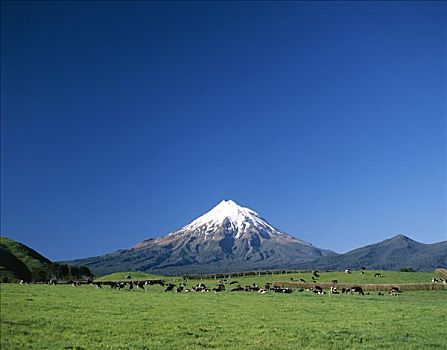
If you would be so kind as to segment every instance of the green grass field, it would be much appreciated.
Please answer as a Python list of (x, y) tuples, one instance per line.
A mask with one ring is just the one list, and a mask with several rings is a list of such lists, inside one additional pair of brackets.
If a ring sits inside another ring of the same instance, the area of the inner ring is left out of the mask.
[[(237, 293), (165, 293), (162, 286), (150, 286), (147, 291), (119, 291), (105, 287), (99, 289), (86, 285), (77, 288), (67, 285), (33, 285), (1, 284), (1, 349), (200, 349), (204, 348), (225, 349), (297, 349), (305, 348), (322, 349), (370, 348), (407, 349), (447, 349), (447, 316), (445, 309), (447, 298), (447, 290), (432, 291), (404, 292), (398, 297), (380, 296), (375, 293), (363, 296), (351, 295), (314, 295), (309, 292), (286, 294), (271, 293), (265, 294), (241, 292)], [(249, 284), (255, 276), (239, 281)], [(401, 281), (408, 282), (407, 277), (402, 276)], [(191, 286), (198, 281), (190, 281), (187, 285)], [(257, 278), (258, 283), (266, 282)]]
[[(425, 272), (405, 272), (367, 270), (364, 275), (359, 271), (353, 271), (350, 275), (343, 272), (319, 272), (318, 282), (323, 283), (329, 283), (333, 280), (338, 280), (339, 283), (372, 284), (383, 284), (416, 283), (430, 283), (433, 276), (434, 277), (440, 277), (433, 273)], [(242, 284), (242, 285), (255, 283), (264, 284), (267, 282), (288, 282), (292, 279), (297, 282), (301, 278), (308, 282), (312, 282), (312, 273), (308, 272), (307, 273), (293, 274), (279, 274), (241, 277), (239, 276), (230, 278), (232, 280), (236, 280)], [(382, 277), (378, 278), (373, 276), (377, 272), (381, 273)], [(210, 279), (207, 280), (211, 282), (216, 280)]]
[[(388, 271), (368, 270), (363, 274), (359, 271), (353, 271), (351, 275), (343, 272), (319, 272), (320, 277), (316, 280), (321, 283), (329, 283), (333, 280), (338, 280), (339, 283), (366, 284), (389, 284), (412, 283), (430, 283), (432, 277), (445, 278), (444, 276), (429, 272), (406, 272)], [(307, 273), (280, 274), (239, 276), (229, 275), (225, 275), (228, 282), (233, 281), (237, 281), (242, 285), (249, 285), (256, 283), (262, 286), (268, 282), (284, 282), (297, 281), (301, 278), (308, 282), (312, 282), (312, 273), (306, 272)], [(178, 283), (184, 280), (180, 277), (171, 277), (152, 275), (140, 272), (121, 272), (100, 277), (95, 281), (125, 281), (128, 275), (132, 277), (132, 280), (161, 279), (170, 282)], [(199, 279), (189, 280), (190, 285), (202, 281), (209, 284), (217, 284), (221, 278), (206, 278), (202, 280)], [(378, 278), (373, 276), (376, 272), (380, 272), (382, 277)]]

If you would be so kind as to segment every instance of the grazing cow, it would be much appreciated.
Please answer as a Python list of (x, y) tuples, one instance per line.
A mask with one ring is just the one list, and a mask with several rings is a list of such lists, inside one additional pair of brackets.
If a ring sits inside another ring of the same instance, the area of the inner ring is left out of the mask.
[(382, 277), (381, 273), (376, 273), (375, 272), (374, 277), (380, 277), (378, 278)]
[(319, 277), (320, 277), (317, 270), (313, 270), (312, 272), (313, 276), (318, 278)]
[(134, 282), (134, 286), (135, 284), (136, 288), (140, 288), (144, 290), (144, 292), (145, 290), (146, 292), (145, 287), (146, 282), (144, 281), (136, 281), (138, 282)]
[(92, 282), (92, 284), (95, 288), (100, 289), (102, 289), (102, 285), (101, 282)]
[(294, 279), (293, 277), (292, 277), (290, 277), (290, 281), (292, 281), (293, 283)]
[(317, 285), (315, 287), (311, 288), (311, 291), (315, 294), (325, 294), (325, 293), (322, 288), (323, 287), (321, 287)]
[(168, 283), (167, 288), (166, 286), (165, 292), (173, 291), (173, 290), (176, 285), (172, 283)]
[(195, 287), (192, 288), (192, 289), (197, 292), (206, 292), (210, 291), (210, 289), (206, 287), (206, 285), (202, 283), (197, 284)]
[(398, 296), (401, 292), (399, 288), (397, 287), (393, 287), (389, 290), (389, 294), (391, 294), (393, 296)]
[(252, 286), (245, 286), (244, 290), (250, 292), (256, 292), (260, 290), (260, 287), (255, 283), (254, 282)]
[(293, 292), (293, 289), (291, 288), (287, 288), (276, 286), (275, 286), (270, 290), (272, 290), (277, 293), (282, 293), (289, 294)]
[(212, 289), (212, 290), (216, 292), (220, 292), (225, 291), (225, 285), (222, 283), (220, 283), (217, 287)]
[(336, 284), (338, 283), (338, 280), (336, 279), (334, 280), (332, 280), (331, 283)]
[(334, 286), (333, 285), (330, 289), (331, 294), (339, 294), (339, 292), (338, 292), (336, 287)]
[(146, 282), (145, 280), (145, 285), (154, 285), (158, 284), (162, 286), (165, 286), (165, 282), (162, 280), (147, 280)]
[(176, 290), (177, 293), (181, 293), (182, 292), (184, 288), (182, 284), (178, 286)]
[(345, 272), (347, 274), (351, 274), (352, 273), (351, 269), (346, 269)]
[(300, 281), (304, 283), (306, 283), (306, 281), (304, 279), (300, 278)]
[(380, 296), (384, 296), (384, 294), (383, 293), (379, 291), (378, 294)]
[(437, 280), (439, 279), (433, 278), (432, 279), (432, 283), (439, 283), (442, 281)]
[(362, 287), (358, 286), (354, 286), (350, 288), (350, 294), (357, 293), (360, 295), (364, 295), (364, 292)]
[(229, 283), (231, 284), (229, 285), (235, 284), (239, 284), (239, 282), (237, 281), (233, 281)]
[(244, 288), (239, 285), (240, 286), (234, 287), (236, 288), (231, 289), (231, 292), (240, 291), (244, 291)]
[(271, 286), (271, 283), (269, 282), (267, 282), (264, 287), (264, 289), (269, 290), (270, 290)]
[(362, 265), (361, 270), (366, 270), (366, 267), (363, 266)]

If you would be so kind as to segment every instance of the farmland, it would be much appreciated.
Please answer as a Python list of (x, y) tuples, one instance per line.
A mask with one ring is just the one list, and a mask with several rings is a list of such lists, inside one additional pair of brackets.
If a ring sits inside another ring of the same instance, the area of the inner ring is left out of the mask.
[[(146, 291), (119, 291), (104, 287), (99, 290), (87, 284), (76, 288), (69, 285), (33, 285), (1, 284), (1, 349), (176, 349), (180, 348), (197, 349), (207, 348), (224, 349), (234, 348), (243, 349), (350, 348), (446, 348), (447, 330), (447, 317), (444, 306), (447, 299), (447, 290), (429, 291), (405, 291), (398, 297), (373, 293), (364, 296), (352, 295), (314, 295), (309, 292), (286, 294), (271, 293), (265, 294), (240, 292), (208, 293), (165, 293), (162, 286), (149, 286)], [(425, 282), (427, 276), (408, 273), (392, 273), (400, 283)], [(270, 277), (251, 276), (240, 280), (241, 284), (248, 284), (257, 279), (260, 284), (268, 280), (274, 282)], [(192, 285), (198, 281), (190, 281), (187, 285)], [(284, 280), (286, 276), (276, 276)], [(205, 281), (213, 286), (213, 281)]]

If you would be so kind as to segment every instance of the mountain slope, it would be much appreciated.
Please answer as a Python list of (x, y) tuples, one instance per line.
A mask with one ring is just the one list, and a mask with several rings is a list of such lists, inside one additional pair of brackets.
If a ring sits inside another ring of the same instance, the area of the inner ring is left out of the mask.
[(141, 271), (168, 274), (226, 272), (259, 269), (284, 268), (292, 267), (305, 262), (311, 261), (318, 257), (335, 255), (334, 252), (317, 248), (310, 244), (280, 231), (271, 225), (257, 213), (251, 209), (239, 206), (234, 202), (230, 200), (222, 202), (205, 214), (179, 230), (157, 239), (150, 239), (142, 241), (130, 249), (122, 250), (102, 256), (72, 261), (68, 263), (85, 265), (98, 274), (120, 271)]
[(31, 273), (27, 266), (9, 251), (0, 246), (0, 282), (7, 282), (15, 280), (24, 280), (28, 281), (31, 280)]
[(30, 280), (33, 271), (41, 269), (45, 270), (50, 269), (51, 261), (34, 250), (23, 244), (7, 237), (0, 237), (0, 249), (1, 257), (0, 266), (2, 277), (8, 276), (11, 278)]
[(36, 251), (25, 245), (12, 239), (5, 237), (0, 237), (0, 281), (5, 282), (13, 282), (22, 279), (28, 281), (44, 281), (50, 279), (57, 279), (62, 280), (88, 278), (92, 277), (91, 272), (84, 266), (71, 266), (54, 263)]
[(51, 261), (39, 253), (27, 246), (19, 242), (9, 238), (5, 237), (0, 237), (0, 247), (8, 251), (16, 257), (23, 263), (25, 264), (27, 268), (31, 271), (40, 268), (44, 268), (51, 265)]
[(365, 246), (340, 255), (329, 257), (322, 257), (304, 265), (302, 267), (335, 270), (342, 270), (347, 268), (356, 269), (363, 267), (370, 269), (397, 270), (404, 268), (412, 268), (418, 271), (433, 271), (435, 268), (447, 266), (447, 241), (431, 244), (425, 244), (415, 241), (404, 235), (398, 235), (381, 242)]

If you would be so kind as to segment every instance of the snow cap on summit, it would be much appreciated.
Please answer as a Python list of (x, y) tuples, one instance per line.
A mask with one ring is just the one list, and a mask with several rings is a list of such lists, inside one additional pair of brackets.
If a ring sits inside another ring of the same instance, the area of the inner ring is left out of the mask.
[(256, 227), (260, 227), (274, 231), (278, 231), (269, 224), (254, 211), (248, 208), (240, 206), (232, 200), (222, 200), (221, 202), (209, 211), (182, 229), (193, 230), (205, 225), (208, 227), (222, 225), (227, 218), (238, 233), (235, 238), (238, 238), (243, 232), (244, 228), (249, 224)]

